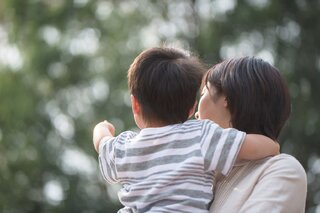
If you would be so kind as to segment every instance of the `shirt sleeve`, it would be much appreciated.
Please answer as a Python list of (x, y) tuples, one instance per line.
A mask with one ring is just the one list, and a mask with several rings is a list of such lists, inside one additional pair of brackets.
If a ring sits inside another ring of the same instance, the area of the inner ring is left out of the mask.
[(116, 137), (111, 137), (113, 138), (108, 137), (102, 138), (102, 139), (99, 146), (99, 165), (101, 173), (104, 179), (109, 183), (116, 183), (118, 182), (117, 171), (116, 156), (119, 151), (123, 150), (125, 146), (122, 146), (126, 143), (132, 138), (136, 135), (136, 133), (129, 131), (120, 134)]
[(267, 211), (276, 212), (284, 212), (301, 213), (305, 212), (305, 206), (307, 191), (307, 181), (306, 174), (303, 168), (299, 162), (295, 158), (291, 157), (275, 163), (271, 164), (267, 170), (262, 174), (258, 182), (254, 187), (252, 192), (246, 201), (241, 207), (239, 212), (244, 213), (263, 212)]
[(215, 123), (208, 120), (203, 123), (203, 130), (201, 142), (201, 151), (204, 158), (204, 169), (207, 171), (215, 171), (220, 172), (224, 175), (228, 174), (233, 166), (237, 158), (239, 151), (244, 140), (246, 134), (243, 132), (232, 128), (224, 129), (219, 126)]

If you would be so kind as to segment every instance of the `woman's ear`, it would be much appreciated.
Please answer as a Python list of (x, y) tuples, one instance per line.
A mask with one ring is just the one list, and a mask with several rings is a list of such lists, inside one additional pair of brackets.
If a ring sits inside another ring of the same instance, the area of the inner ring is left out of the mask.
[(134, 95), (131, 95), (131, 99), (132, 111), (134, 115), (136, 115), (140, 114), (140, 110), (141, 111), (139, 103), (137, 99)]
[(227, 108), (228, 108), (228, 104), (227, 97), (225, 95), (224, 100), (223, 106)]

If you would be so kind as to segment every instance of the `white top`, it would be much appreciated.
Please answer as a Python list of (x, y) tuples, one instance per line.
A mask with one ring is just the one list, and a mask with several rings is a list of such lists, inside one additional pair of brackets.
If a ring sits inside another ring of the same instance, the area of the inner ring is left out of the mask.
[(255, 213), (259, 212), (278, 213), (300, 213), (305, 212), (305, 206), (307, 190), (307, 183), (306, 174), (300, 163), (292, 156), (285, 154), (281, 154), (273, 157), (267, 158), (262, 160), (246, 162), (237, 164), (232, 170), (227, 177), (221, 176), (217, 177), (215, 191), (215, 199), (210, 209), (210, 212), (219, 213)]
[(108, 182), (113, 183), (119, 182), (123, 187), (118, 194), (120, 202), (126, 207), (118, 212), (193, 212), (197, 213), (208, 212), (213, 195), (212, 190), (213, 171), (218, 171), (227, 174), (231, 169), (246, 134), (235, 129), (222, 129), (216, 124), (208, 120), (199, 121), (197, 120), (190, 120), (183, 123), (157, 128), (150, 128), (142, 129), (139, 134), (129, 131), (125, 132), (114, 138), (101, 140), (99, 158), (100, 168), (103, 176)]

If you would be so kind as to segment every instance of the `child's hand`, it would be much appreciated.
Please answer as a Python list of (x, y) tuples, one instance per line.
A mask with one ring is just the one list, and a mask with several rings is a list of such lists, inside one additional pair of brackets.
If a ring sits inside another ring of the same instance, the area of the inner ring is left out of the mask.
[(96, 151), (99, 153), (99, 145), (102, 138), (107, 137), (114, 137), (115, 131), (115, 129), (113, 125), (105, 120), (105, 121), (99, 123), (94, 127), (93, 134), (93, 143)]
[(280, 154), (280, 144), (270, 138), (263, 135), (255, 134), (247, 134), (245, 138), (244, 142), (243, 142), (238, 155), (238, 160), (256, 160), (264, 158), (270, 156), (272, 156)]

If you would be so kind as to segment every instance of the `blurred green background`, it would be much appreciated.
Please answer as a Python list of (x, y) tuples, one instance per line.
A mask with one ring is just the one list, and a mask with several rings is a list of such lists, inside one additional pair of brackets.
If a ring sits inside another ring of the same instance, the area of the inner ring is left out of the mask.
[(292, 99), (292, 113), (288, 124), (281, 135), (282, 152), (292, 154), (303, 164), (308, 176), (308, 193), (306, 213), (320, 212), (320, 79), (320, 0), (211, 0), (129, 1), (77, 0), (0, 0), (0, 212), (10, 213), (31, 212), (115, 212), (120, 206), (117, 200), (117, 187), (106, 186), (98, 171), (97, 156), (92, 146), (91, 135), (94, 124), (106, 118), (114, 123), (118, 132), (135, 127), (131, 113), (126, 74), (128, 67), (139, 52), (146, 48), (163, 44), (188, 49), (200, 56), (209, 66), (228, 58), (246, 55), (255, 55), (268, 61), (279, 69), (288, 82)]

